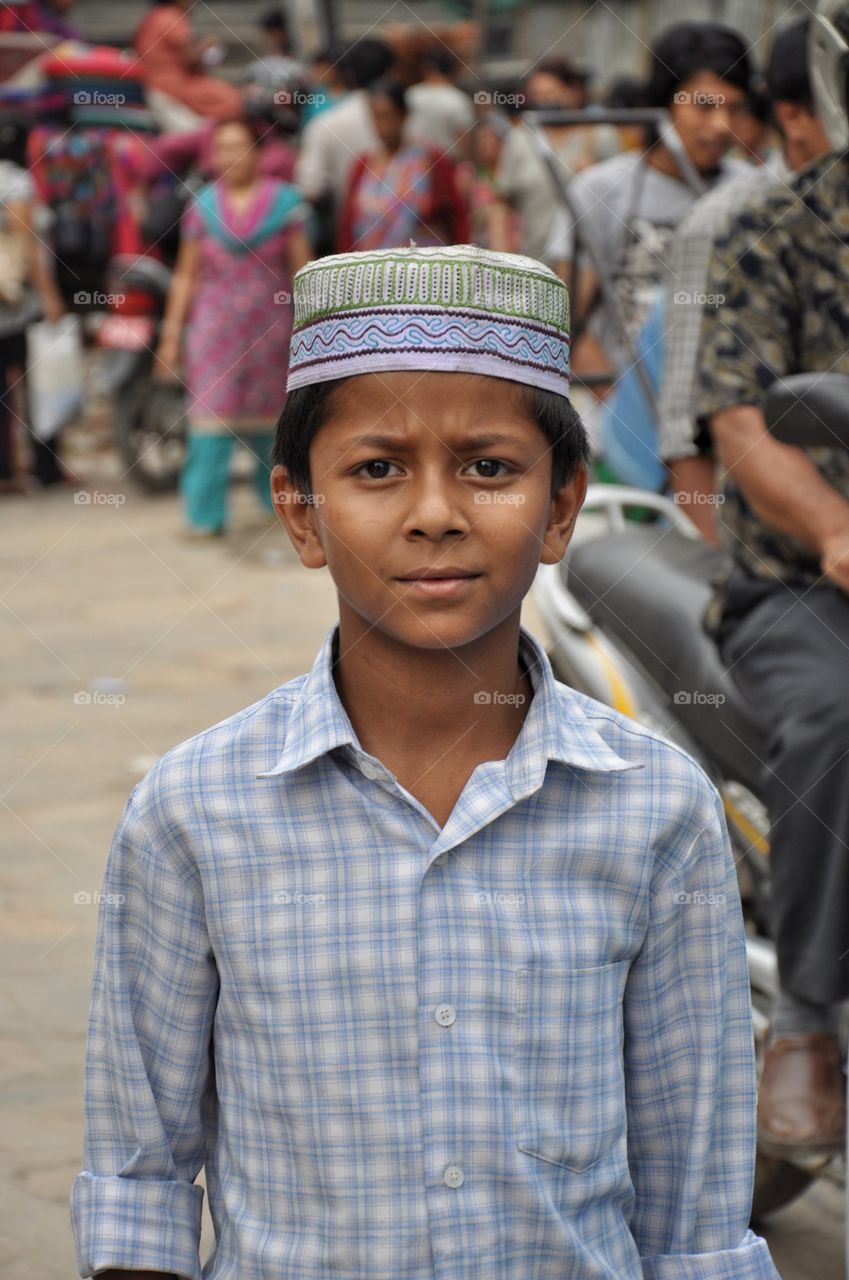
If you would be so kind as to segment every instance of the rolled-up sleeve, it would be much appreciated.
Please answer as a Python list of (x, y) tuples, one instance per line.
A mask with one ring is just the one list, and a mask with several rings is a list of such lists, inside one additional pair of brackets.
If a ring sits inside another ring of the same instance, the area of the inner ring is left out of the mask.
[(780, 1280), (766, 1242), (749, 1229), (756, 1148), (756, 1068), (743, 922), (734, 861), (718, 794), (706, 782), (700, 820), (681, 828), (678, 854), (671, 852), (652, 889), (650, 917), (644, 944), (629, 973), (624, 1004), (628, 1152), (635, 1197), (631, 1229), (640, 1253), (645, 1280)]
[(140, 818), (136, 801), (138, 786), (127, 802), (111, 846), (100, 898), (85, 1066), (85, 1130), (83, 1168), (74, 1180), (69, 1204), (81, 1277), (106, 1269), (153, 1270), (201, 1280), (199, 1249), (203, 1187), (194, 1184), (205, 1158), (205, 1109), (213, 1091), (212, 1026), (218, 991), (218, 974), (207, 933), (201, 887), (169, 855), (168, 838), (152, 834)]

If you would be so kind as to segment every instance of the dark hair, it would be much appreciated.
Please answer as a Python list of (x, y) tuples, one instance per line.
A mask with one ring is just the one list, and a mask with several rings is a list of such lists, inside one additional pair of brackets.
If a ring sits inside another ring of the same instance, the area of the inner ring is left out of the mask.
[(258, 22), (260, 29), (271, 32), (279, 32), (288, 33), (288, 19), (285, 13), (279, 8), (275, 8), (267, 11), (261, 16)]
[[(309, 465), (309, 450), (315, 435), (330, 415), (332, 394), (348, 380), (336, 379), (297, 388), (289, 393), (277, 424), (271, 464), (284, 466), (297, 489), (306, 497), (313, 495)], [(589, 443), (581, 420), (570, 400), (554, 392), (520, 383), (526, 408), (551, 445), (552, 469), (551, 494), (555, 495), (572, 477), (578, 468), (589, 461)]]
[(664, 109), (670, 105), (678, 88), (700, 72), (707, 71), (748, 93), (752, 71), (748, 46), (739, 33), (728, 27), (708, 22), (684, 22), (673, 26), (663, 33), (652, 47), (651, 69), (646, 89), (647, 105)]
[(367, 89), (369, 98), (382, 97), (389, 99), (400, 114), (406, 115), (408, 111), (405, 88), (401, 82), (388, 78), (381, 78), (370, 84)]
[(604, 98), (604, 106), (610, 109), (634, 109), (646, 106), (646, 86), (644, 82), (633, 77), (623, 76), (612, 82), (608, 89)]
[(775, 36), (765, 74), (765, 78), (774, 102), (784, 101), (794, 103), (811, 113), (815, 111), (808, 66), (808, 44), (810, 21), (806, 18), (783, 27)]
[(525, 76), (525, 83), (538, 73), (553, 76), (566, 86), (585, 89), (589, 76), (580, 70), (571, 62), (565, 59), (549, 58), (538, 62)]
[(438, 47), (430, 47), (423, 52), (420, 59), (422, 67), (430, 67), (447, 77), (451, 77), (456, 73), (458, 64), (457, 58), (450, 50)]
[(365, 88), (374, 81), (387, 74), (393, 60), (393, 55), (388, 45), (381, 40), (370, 38), (363, 38), (347, 48), (338, 58), (342, 75), (349, 87), (353, 89)]
[(772, 99), (765, 81), (759, 74), (752, 80), (746, 98), (746, 109), (749, 115), (762, 124), (767, 125), (772, 119)]

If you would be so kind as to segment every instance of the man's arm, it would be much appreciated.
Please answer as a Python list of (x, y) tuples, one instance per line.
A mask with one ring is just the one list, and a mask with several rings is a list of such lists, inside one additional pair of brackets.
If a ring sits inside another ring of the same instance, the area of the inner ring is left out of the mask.
[[(202, 889), (175, 832), (176, 822), (167, 812), (166, 784), (147, 777), (130, 796), (112, 842), (101, 892), (85, 1065), (85, 1132), (83, 1168), (72, 1184), (70, 1207), (80, 1276), (127, 1271), (201, 1280), (199, 1249), (203, 1187), (195, 1182), (205, 1159), (204, 1107), (208, 1088), (215, 1086), (211, 1055), (213, 1021), (218, 995), (218, 972), (207, 931)], [(150, 809), (154, 815), (149, 829), (142, 817)]]
[(754, 405), (741, 405), (716, 413), (711, 420), (711, 427), (722, 467), (731, 474), (753, 510), (767, 524), (792, 537), (818, 554), (822, 569), (842, 590), (849, 592), (849, 503), (831, 487), (804, 451), (775, 441), (767, 430), (762, 411)]
[(716, 484), (715, 468), (712, 458), (703, 454), (669, 459), (668, 468), (675, 502), (707, 541), (716, 546), (720, 545), (717, 523)]
[(659, 840), (644, 943), (629, 972), (623, 1006), (629, 1166), (636, 1195), (630, 1228), (640, 1253), (645, 1280), (695, 1280), (732, 1275), (738, 1280), (779, 1280), (766, 1242), (749, 1229), (756, 1148), (756, 1075), (753, 1031), (743, 921), (734, 861), (718, 793), (701, 775), (684, 781), (675, 768), (675, 780), (665, 793), (682, 796), (682, 813)]

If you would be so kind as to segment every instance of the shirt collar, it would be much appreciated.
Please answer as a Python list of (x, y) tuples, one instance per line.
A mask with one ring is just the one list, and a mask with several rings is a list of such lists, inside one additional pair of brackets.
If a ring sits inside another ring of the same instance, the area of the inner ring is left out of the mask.
[[(549, 758), (585, 770), (606, 772), (640, 767), (639, 763), (626, 761), (614, 751), (596, 729), (570, 689), (556, 680), (546, 650), (526, 628), (519, 626), (519, 654), (526, 668), (534, 691), (531, 707), (505, 763), (508, 784), (515, 796), (531, 794), (542, 782)], [(338, 650), (338, 622), (328, 632), (308, 676), (299, 687), (279, 692), (292, 702), (282, 753), (273, 767), (256, 775), (260, 779), (293, 772), (337, 747), (348, 746), (358, 755), (367, 758), (337, 691), (331, 667)]]

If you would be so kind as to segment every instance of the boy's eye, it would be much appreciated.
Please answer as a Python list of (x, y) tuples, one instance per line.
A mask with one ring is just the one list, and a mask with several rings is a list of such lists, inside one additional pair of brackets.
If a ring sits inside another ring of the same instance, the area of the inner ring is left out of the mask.
[(385, 459), (372, 459), (363, 463), (355, 469), (354, 475), (365, 474), (366, 478), (379, 479), (386, 478), (386, 472), (365, 471), (366, 468), (388, 468), (396, 465)]
[(485, 468), (483, 472), (478, 474), (478, 478), (497, 478), (496, 472), (485, 470), (488, 468), (507, 467), (507, 464), (499, 460), (490, 458), (479, 458), (469, 465), (476, 467), (481, 467)]

